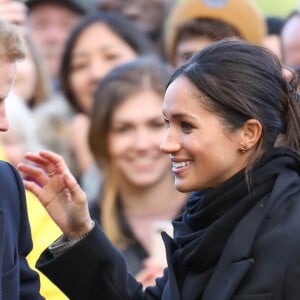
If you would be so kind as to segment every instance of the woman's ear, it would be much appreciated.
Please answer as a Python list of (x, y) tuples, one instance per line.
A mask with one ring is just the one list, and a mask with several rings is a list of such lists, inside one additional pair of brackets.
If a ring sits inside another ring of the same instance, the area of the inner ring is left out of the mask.
[(256, 119), (248, 119), (244, 124), (241, 130), (240, 149), (243, 153), (244, 152), (249, 149), (256, 147), (262, 135), (262, 126), (260, 122)]

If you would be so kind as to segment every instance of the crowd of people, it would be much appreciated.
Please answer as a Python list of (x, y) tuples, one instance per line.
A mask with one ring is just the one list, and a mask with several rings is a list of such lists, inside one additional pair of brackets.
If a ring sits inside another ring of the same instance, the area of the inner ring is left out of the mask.
[[(22, 190), (21, 182), (23, 178), (25, 190), (11, 197), (22, 203), (9, 211), (13, 214), (19, 209), (21, 232), (5, 233), (20, 237), (14, 246), (19, 260), (15, 278), (7, 278), (7, 290), (0, 286), (3, 299), (159, 299), (206, 300), (245, 299), (300, 299), (297, 251), (300, 243), (297, 233), (300, 229), (298, 196), (300, 185), (300, 113), (298, 96), (300, 67), (300, 41), (297, 33), (300, 26), (300, 13), (295, 10), (285, 18), (265, 16), (253, 0), (206, 1), (192, 0), (0, 0), (0, 45), (7, 34), (12, 36), (19, 42), (0, 51), (0, 65), (7, 80), (1, 82), (0, 147), (1, 159), (10, 163), (0, 167), (8, 174), (16, 173), (16, 188), (10, 185), (9, 189)], [(8, 248), (3, 256), (8, 255), (4, 276), (13, 266), (12, 249)], [(8, 70), (16, 65), (15, 75)], [(8, 55), (12, 48), (16, 54)], [(14, 284), (19, 287), (12, 291)]]

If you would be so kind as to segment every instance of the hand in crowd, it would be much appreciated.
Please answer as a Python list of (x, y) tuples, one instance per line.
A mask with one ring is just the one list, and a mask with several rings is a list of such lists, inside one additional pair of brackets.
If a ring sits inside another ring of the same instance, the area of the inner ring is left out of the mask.
[(25, 187), (36, 195), (44, 206), (52, 218), (57, 224), (66, 236), (71, 238), (79, 236), (91, 230), (93, 226), (93, 223), (89, 214), (87, 200), (85, 194), (79, 186), (76, 180), (69, 170), (63, 159), (58, 155), (49, 151), (43, 150), (36, 154), (32, 153), (26, 153), (25, 158), (35, 164), (20, 163), (18, 166), (19, 170), (29, 177), (35, 179), (32, 181), (24, 181)]
[(162, 276), (163, 275), (163, 271), (166, 267), (166, 263), (149, 257), (150, 258), (145, 259), (144, 262), (144, 268), (136, 275), (136, 279), (140, 282), (141, 282), (144, 288), (155, 284), (155, 279)]
[(1, 18), (12, 23), (20, 25), (25, 25), (25, 24), (27, 17), (27, 8), (25, 4), (19, 1), (5, 0), (0, 0), (0, 14)]

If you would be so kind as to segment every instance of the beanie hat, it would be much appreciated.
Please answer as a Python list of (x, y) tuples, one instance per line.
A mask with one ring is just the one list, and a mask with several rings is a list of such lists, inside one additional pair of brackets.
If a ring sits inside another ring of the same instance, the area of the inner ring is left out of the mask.
[(26, 4), (30, 11), (33, 7), (34, 7), (45, 3), (54, 4), (59, 4), (65, 6), (78, 13), (82, 14), (86, 13), (89, 9), (91, 5), (91, 0), (24, 0), (23, 2)]
[(183, 2), (177, 4), (171, 12), (166, 23), (165, 38), (166, 51), (169, 58), (173, 58), (173, 55), (177, 32), (178, 27), (191, 20), (204, 18), (209, 19), (218, 19), (232, 26), (240, 33), (242, 38), (250, 42), (261, 43), (266, 31), (266, 26), (264, 17), (262, 13), (254, 2), (253, 0), (183, 0)]

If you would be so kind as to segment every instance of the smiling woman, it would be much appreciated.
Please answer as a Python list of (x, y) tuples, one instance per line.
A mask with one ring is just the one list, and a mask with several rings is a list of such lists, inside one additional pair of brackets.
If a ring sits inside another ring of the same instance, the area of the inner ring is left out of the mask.
[[(173, 165), (173, 172), (175, 175), (175, 185), (177, 189), (184, 192), (192, 190), (213, 188), (217, 186), (246, 166), (247, 161), (245, 153), (234, 151), (240, 142), (241, 131), (237, 131), (231, 134), (227, 133), (219, 118), (212, 112), (207, 110), (204, 104), (199, 106), (199, 98), (204, 100), (204, 95), (198, 94), (194, 86), (188, 79), (179, 77), (174, 83), (170, 84), (165, 96), (164, 107), (165, 115), (169, 130), (168, 136), (161, 147), (163, 151), (170, 154)], [(253, 128), (255, 136), (251, 137), (257, 140), (261, 132), (261, 126), (256, 123), (257, 127)], [(250, 146), (250, 141), (243, 142), (248, 145), (248, 151)], [(220, 143), (223, 147), (219, 147)]]
[[(174, 239), (163, 233), (168, 264), (163, 277), (156, 280), (156, 285), (143, 290), (141, 286), (128, 271), (124, 257), (108, 240), (86, 211), (87, 205), (84, 194), (70, 174), (62, 159), (54, 154), (45, 151), (25, 156), (45, 169), (56, 168), (56, 175), (48, 179), (39, 168), (21, 165), (20, 169), (40, 180), (42, 184), (25, 183), (35, 193), (62, 229), (65, 236), (45, 251), (36, 265), (72, 298), (109, 299), (166, 300), (283, 299), (296, 300), (300, 298), (299, 276), (300, 262), (299, 258), (300, 244), (300, 108), (296, 89), (284, 79), (280, 63), (276, 55), (263, 47), (238, 40), (223, 40), (209, 46), (196, 54), (184, 65), (175, 71), (168, 82), (162, 110), (168, 127), (160, 148), (170, 156), (173, 165), (172, 170), (175, 176), (175, 185), (179, 191), (192, 192), (186, 204), (183, 214), (173, 221)], [(156, 204), (170, 194), (150, 194)], [(67, 236), (81, 241), (71, 245), (63, 242)], [(78, 272), (85, 274), (85, 279), (77, 277)], [(71, 198), (60, 192), (67, 189)], [(66, 272), (61, 264), (69, 264)], [(58, 247), (61, 251), (52, 251), (53, 247)], [(57, 210), (64, 213), (56, 215)]]

